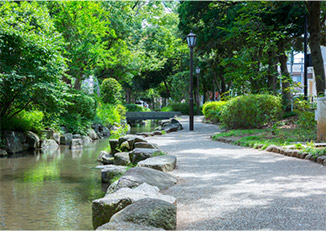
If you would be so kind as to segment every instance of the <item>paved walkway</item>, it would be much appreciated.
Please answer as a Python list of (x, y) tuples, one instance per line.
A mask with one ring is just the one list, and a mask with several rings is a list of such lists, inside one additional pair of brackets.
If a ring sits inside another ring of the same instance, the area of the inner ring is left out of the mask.
[(326, 229), (326, 167), (312, 162), (263, 151), (235, 146), (210, 140), (209, 136), (218, 130), (217, 126), (200, 123), (200, 117), (195, 117), (195, 132), (189, 132), (187, 117), (182, 117), (181, 122), (184, 126), (185, 130), (175, 133), (171, 133), (161, 137), (157, 136), (148, 139), (158, 144), (162, 150), (178, 157), (177, 169), (171, 173), (179, 178), (179, 183), (165, 192), (177, 198), (177, 229), (213, 230), (220, 229), (236, 230), (243, 229), (271, 229), (283, 230)]

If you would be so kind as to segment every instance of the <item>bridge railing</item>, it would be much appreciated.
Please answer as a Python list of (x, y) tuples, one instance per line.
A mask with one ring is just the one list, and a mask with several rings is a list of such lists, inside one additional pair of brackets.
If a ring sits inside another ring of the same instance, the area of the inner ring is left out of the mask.
[(174, 117), (175, 116), (181, 116), (181, 112), (176, 112), (172, 111), (170, 112), (127, 112), (126, 114), (126, 118), (128, 121), (143, 120), (154, 120), (169, 119)]

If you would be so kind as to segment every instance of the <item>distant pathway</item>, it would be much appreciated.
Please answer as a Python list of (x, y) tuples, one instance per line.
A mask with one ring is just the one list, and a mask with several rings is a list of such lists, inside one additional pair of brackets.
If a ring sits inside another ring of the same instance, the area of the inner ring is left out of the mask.
[(153, 142), (158, 144), (162, 150), (178, 157), (177, 169), (171, 173), (179, 178), (179, 183), (165, 192), (177, 198), (177, 229), (213, 230), (220, 229), (235, 230), (244, 229), (248, 230), (257, 229), (289, 230), (320, 229), (326, 230), (326, 167), (312, 162), (253, 149), (240, 147), (210, 140), (209, 136), (218, 130), (217, 126), (200, 123), (200, 117), (195, 117), (195, 132), (189, 132), (187, 117), (182, 117), (181, 122), (184, 126), (184, 131), (148, 138)]

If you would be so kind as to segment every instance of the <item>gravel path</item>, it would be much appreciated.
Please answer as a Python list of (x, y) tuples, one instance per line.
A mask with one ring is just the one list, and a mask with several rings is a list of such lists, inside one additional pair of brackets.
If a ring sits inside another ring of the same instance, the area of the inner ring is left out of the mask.
[(179, 178), (178, 184), (164, 192), (177, 198), (177, 229), (213, 230), (222, 229), (232, 230), (249, 229), (297, 230), (326, 229), (326, 167), (312, 162), (263, 151), (235, 146), (210, 140), (209, 136), (218, 130), (216, 125), (201, 124), (199, 116), (195, 118), (195, 132), (188, 132), (188, 120), (184, 116), (180, 121), (185, 129), (179, 132), (148, 138), (153, 142), (158, 144), (162, 150), (178, 157), (177, 169), (171, 173)]

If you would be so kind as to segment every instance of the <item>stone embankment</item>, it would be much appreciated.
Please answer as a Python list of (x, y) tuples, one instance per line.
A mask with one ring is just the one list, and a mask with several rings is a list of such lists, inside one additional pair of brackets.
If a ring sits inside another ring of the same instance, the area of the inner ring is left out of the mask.
[[(281, 147), (274, 145), (269, 145), (265, 150), (265, 151), (280, 154), (291, 157), (293, 157), (301, 159), (309, 160), (323, 165), (326, 166), (326, 156), (317, 156), (307, 152), (305, 152), (299, 149), (296, 149), (296, 145), (290, 145), (282, 147)], [(232, 143), (236, 141), (237, 141), (237, 139), (221, 137), (216, 140), (222, 142), (227, 143)], [(319, 147), (325, 147), (326, 145), (325, 143), (321, 144), (315, 143), (315, 147), (321, 146)], [(253, 148), (258, 149), (262, 149), (264, 145), (257, 145)], [(305, 147), (305, 144), (300, 146)]]
[[(151, 133), (141, 134), (144, 136), (134, 135), (128, 135), (115, 140), (110, 140), (111, 152), (107, 153), (102, 151), (99, 155), (98, 159), (103, 165), (97, 166), (101, 171), (101, 176), (102, 182), (110, 184), (104, 197), (93, 201), (92, 207), (93, 225), (95, 229), (100, 230), (172, 230), (176, 229), (176, 200), (174, 197), (160, 193), (161, 190), (165, 190), (177, 183), (177, 178), (165, 172), (173, 171), (176, 167), (176, 156), (167, 155), (160, 150), (156, 144), (149, 143), (144, 137), (163, 134), (156, 131)], [(172, 124), (169, 120), (166, 126), (162, 125), (163, 129), (171, 129), (173, 126), (173, 132), (182, 129), (174, 119)]]
[(110, 136), (112, 132), (119, 128), (115, 126), (106, 127), (100, 124), (93, 124), (88, 130), (86, 135), (77, 134), (69, 133), (65, 127), (61, 127), (60, 132), (57, 132), (50, 129), (41, 132), (40, 136), (30, 131), (26, 133), (13, 131), (3, 131), (1, 134), (1, 138), (3, 147), (0, 150), (0, 157), (7, 156), (8, 154), (12, 154), (17, 153), (28, 150), (38, 150), (42, 152), (46, 150), (54, 150), (59, 148), (59, 145), (68, 145), (72, 149), (82, 149), (84, 144), (88, 144), (96, 140), (106, 137)]

